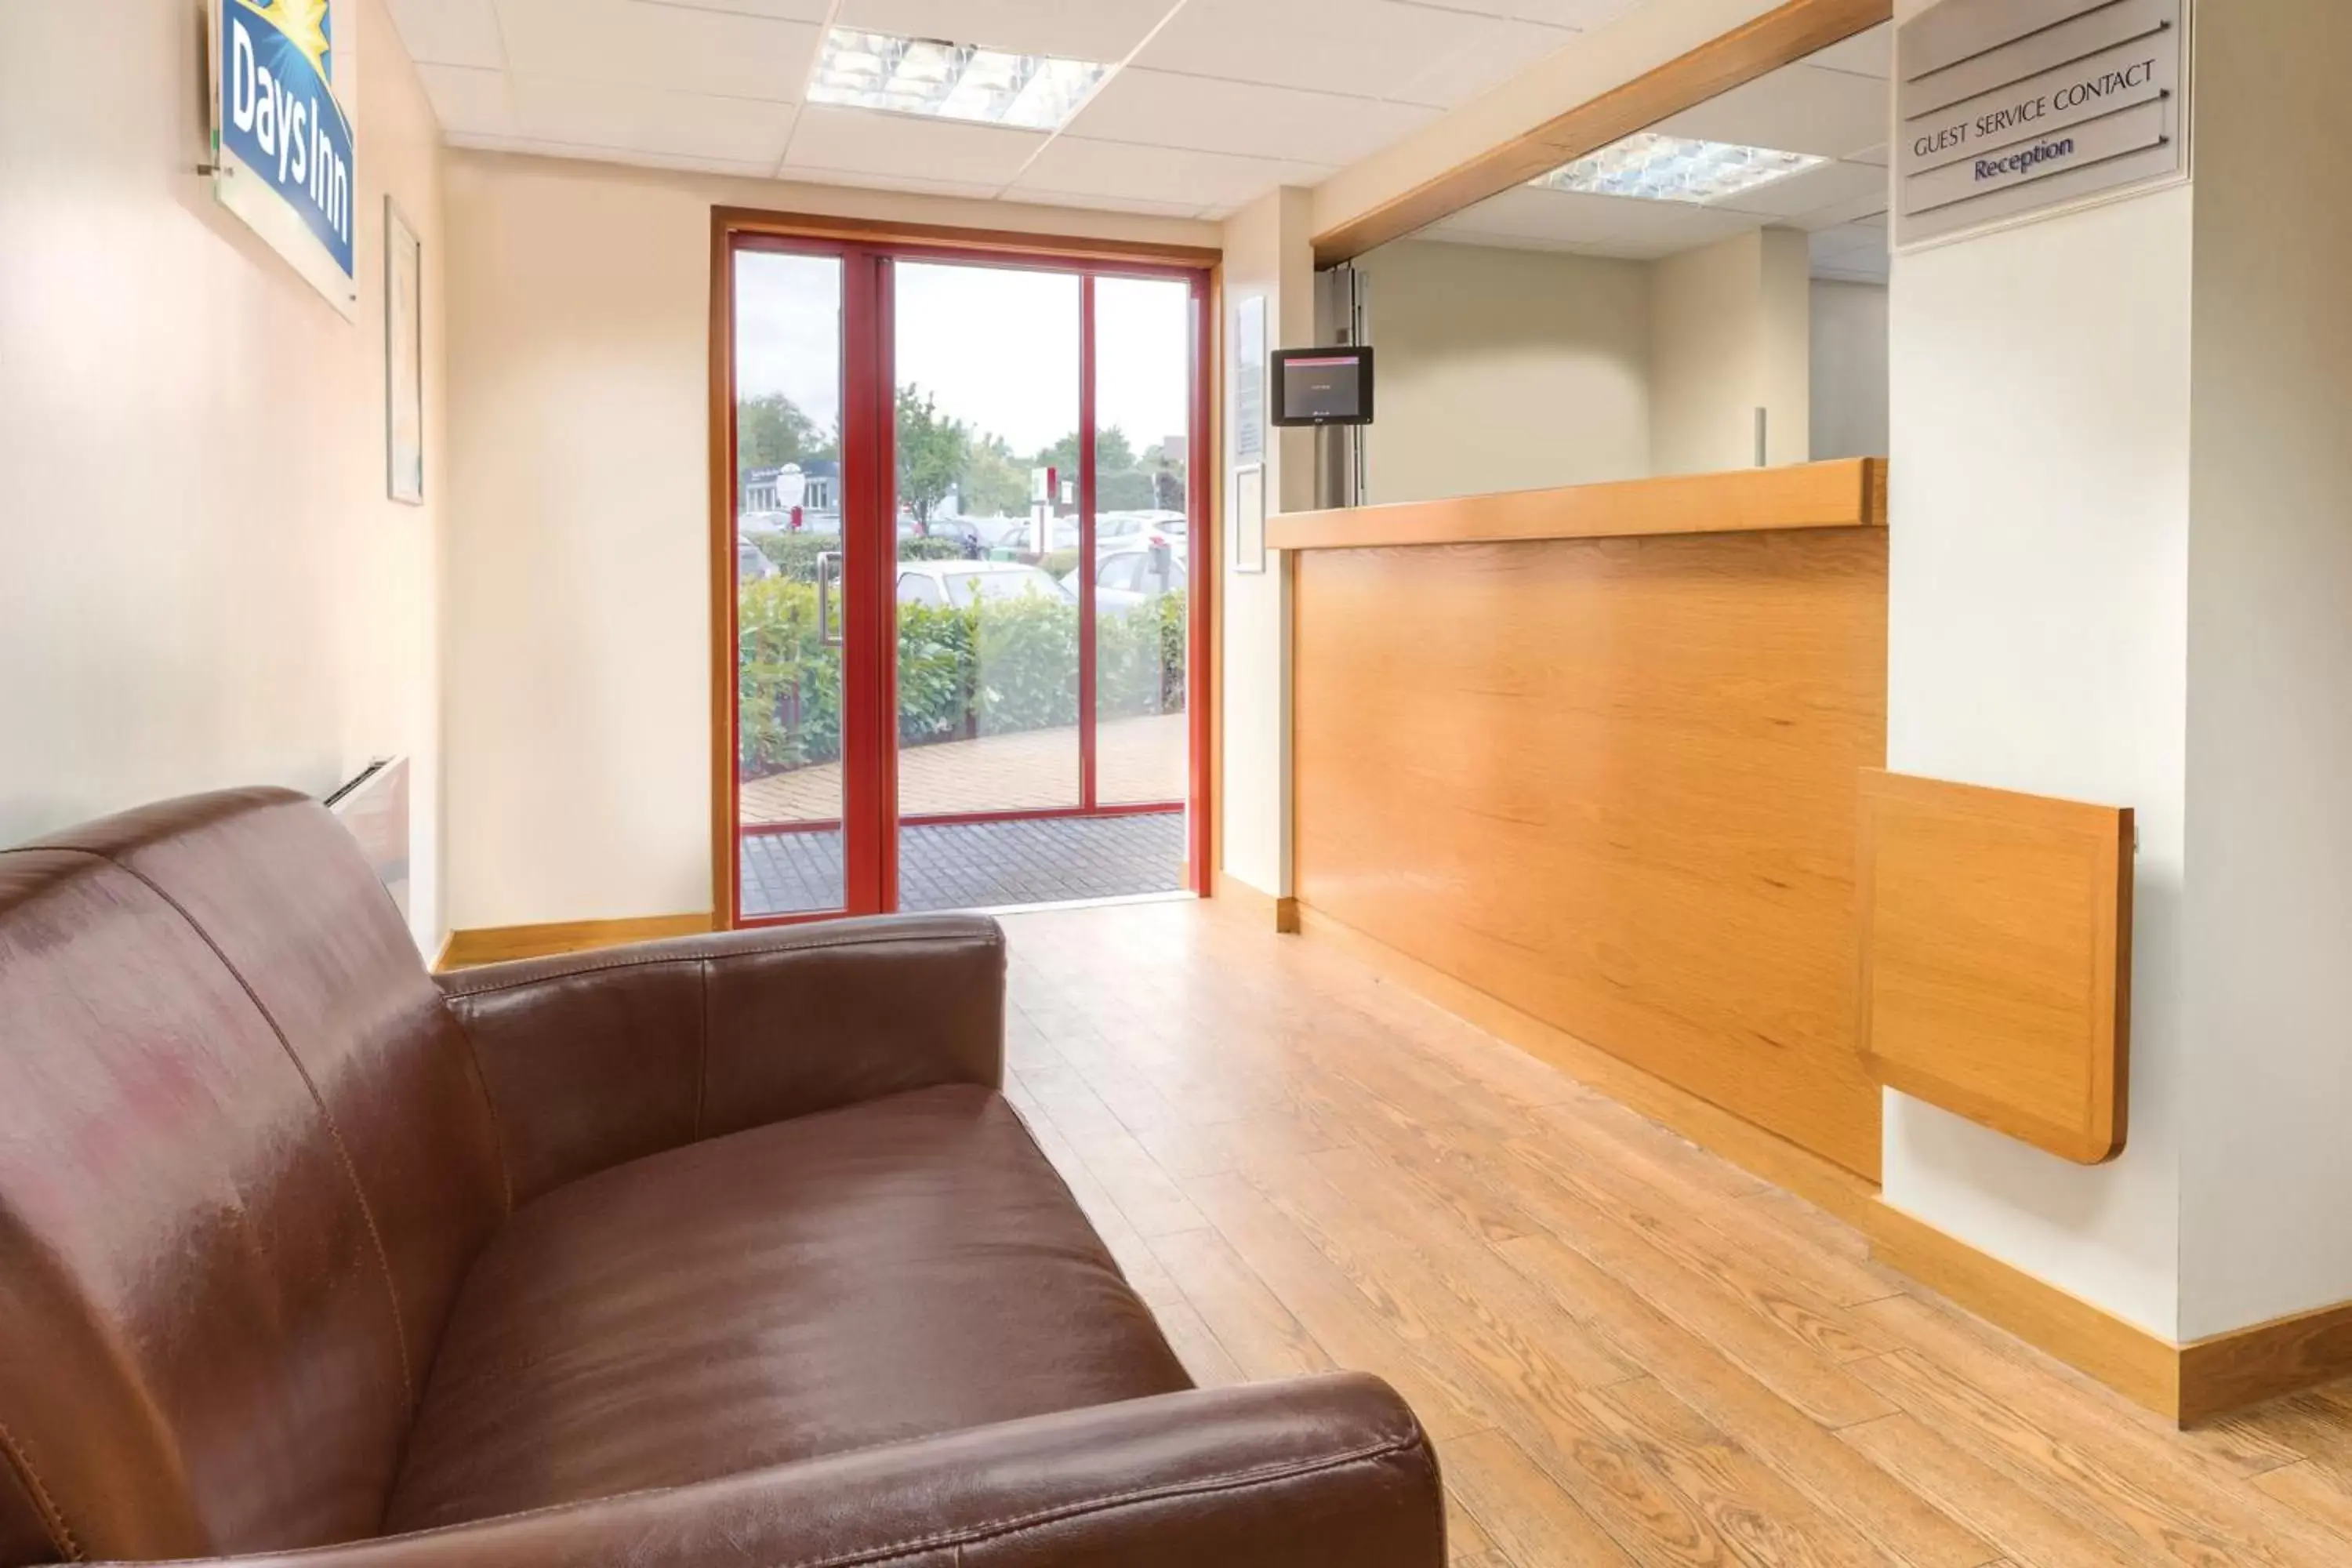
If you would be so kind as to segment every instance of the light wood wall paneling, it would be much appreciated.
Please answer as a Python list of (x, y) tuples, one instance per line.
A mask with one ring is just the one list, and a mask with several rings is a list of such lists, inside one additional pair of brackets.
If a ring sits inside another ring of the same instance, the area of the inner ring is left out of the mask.
[(1297, 558), (1295, 725), (1298, 893), (1302, 905), (1874, 1181), (1879, 1170), (1879, 1092), (1855, 1050), (1855, 779), (1885, 760), (1886, 533), (1863, 528), (1302, 552)]

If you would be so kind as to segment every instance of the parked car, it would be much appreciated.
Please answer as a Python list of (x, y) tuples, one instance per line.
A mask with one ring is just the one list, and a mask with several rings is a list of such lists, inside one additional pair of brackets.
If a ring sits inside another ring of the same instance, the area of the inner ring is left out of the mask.
[(900, 603), (967, 607), (978, 602), (1009, 600), (1029, 595), (1066, 602), (1072, 591), (1041, 568), (1018, 563), (990, 561), (917, 561), (898, 563), (896, 596)]
[[(1186, 563), (1180, 533), (1175, 539), (1133, 543), (1106, 551), (1098, 550), (1096, 572), (1096, 602), (1098, 614), (1122, 613), (1169, 592), (1187, 587)], [(1062, 588), (1075, 598), (1077, 591), (1077, 572), (1074, 569), (1062, 579)]]
[(1096, 536), (1098, 552), (1131, 542), (1146, 542), (1154, 535), (1181, 542), (1186, 533), (1188, 524), (1185, 513), (1161, 510), (1106, 512), (1097, 519)]

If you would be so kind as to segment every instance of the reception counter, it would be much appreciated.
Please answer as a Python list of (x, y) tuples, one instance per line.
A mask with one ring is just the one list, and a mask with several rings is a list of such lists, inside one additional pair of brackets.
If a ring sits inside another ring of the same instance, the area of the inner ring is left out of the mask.
[(1295, 889), (1304, 918), (1349, 931), (1858, 1177), (1877, 1179), (1880, 1098), (1856, 1047), (1857, 774), (1885, 763), (1886, 641), (1885, 463), (1855, 460), (1275, 517), (1267, 542), (1294, 552), (1293, 729)]

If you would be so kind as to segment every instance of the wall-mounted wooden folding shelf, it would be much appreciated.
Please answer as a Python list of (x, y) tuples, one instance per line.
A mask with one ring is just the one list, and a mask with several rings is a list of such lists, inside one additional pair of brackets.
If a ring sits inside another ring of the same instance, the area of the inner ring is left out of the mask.
[(1861, 930), (1860, 1039), (1865, 1064), (1882, 1083), (2080, 1163), (2100, 1163), (2121, 1152), (2126, 1130), (2133, 812), (1869, 770), (1863, 774), (1859, 890)]

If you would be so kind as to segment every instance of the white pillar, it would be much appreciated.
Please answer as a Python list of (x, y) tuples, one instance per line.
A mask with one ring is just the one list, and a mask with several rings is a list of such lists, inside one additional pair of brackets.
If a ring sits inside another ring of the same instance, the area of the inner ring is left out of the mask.
[[(1894, 1093), (1887, 1095), (1884, 1195), (1895, 1206), (2164, 1337), (2185, 1342), (2352, 1296), (2352, 176), (2326, 153), (2352, 125), (2335, 66), (2352, 49), (2352, 7), (2224, 0), (2196, 7), (2195, 182), (1895, 259), (1890, 301), (1892, 439), (1889, 766), (1901, 771), (2133, 806), (2138, 814), (2129, 1144), (2111, 1165), (2080, 1168)], [(1899, 0), (1898, 22), (1927, 3)]]
[[(1223, 869), (1229, 875), (1273, 897), (1291, 896), (1290, 577), (1282, 552), (1270, 552), (1265, 573), (1238, 573), (1231, 548), (1234, 387), (1227, 384), (1219, 476), (1227, 509), (1222, 576)], [(1310, 194), (1286, 187), (1268, 194), (1227, 221), (1224, 238), (1223, 348), (1230, 374), (1234, 323), (1242, 300), (1264, 298), (1268, 350), (1313, 343), (1315, 310)], [(1313, 431), (1273, 428), (1266, 430), (1265, 500), (1265, 512), (1310, 510), (1315, 500)]]

